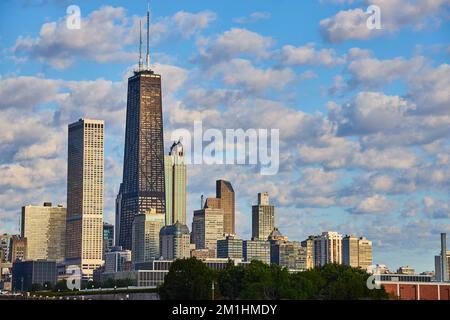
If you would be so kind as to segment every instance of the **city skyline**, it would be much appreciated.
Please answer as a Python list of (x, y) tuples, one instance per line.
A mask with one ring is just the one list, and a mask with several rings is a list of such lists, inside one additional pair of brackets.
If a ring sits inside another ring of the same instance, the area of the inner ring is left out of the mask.
[[(372, 36), (333, 33), (332, 24), (338, 12), (348, 12), (352, 8), (365, 7), (361, 3), (350, 6), (289, 3), (305, 21), (298, 30), (299, 39), (289, 35), (283, 27), (272, 29), (268, 28), (282, 19), (294, 23), (293, 14), (277, 13), (272, 4), (242, 5), (236, 13), (220, 12), (220, 4), (196, 3), (170, 8), (158, 3), (153, 4), (151, 43), (154, 48), (153, 69), (163, 77), (163, 113), (167, 132), (191, 126), (194, 119), (202, 119), (208, 126), (279, 127), (282, 145), (280, 173), (274, 177), (262, 177), (251, 166), (188, 166), (187, 224), (191, 223), (193, 211), (199, 209), (200, 195), (212, 193), (212, 182), (221, 179), (230, 180), (236, 190), (236, 233), (249, 240), (251, 232), (251, 207), (258, 192), (269, 192), (276, 207), (276, 226), (291, 239), (301, 240), (327, 230), (364, 235), (374, 244), (374, 261), (394, 267), (408, 264), (420, 271), (432, 270), (441, 232), (448, 232), (449, 203), (447, 194), (449, 175), (447, 123), (444, 116), (439, 124), (436, 119), (448, 111), (448, 96), (444, 94), (448, 83), (448, 56), (439, 45), (446, 41), (445, 30), (448, 22), (437, 28), (430, 21), (421, 31), (412, 28), (424, 21), (421, 16), (407, 17), (405, 24), (392, 27), (394, 31)], [(66, 34), (48, 23), (39, 36), (42, 21), (32, 20), (5, 39), (6, 48), (15, 46), (14, 58), (29, 58), (10, 67), (3, 60), (0, 66), (2, 107), (6, 110), (1, 119), (13, 135), (1, 137), (0, 145), (4, 155), (0, 173), (3, 196), (11, 199), (0, 211), (0, 232), (19, 233), (18, 222), (21, 206), (45, 202), (64, 203), (65, 152), (64, 127), (81, 117), (104, 119), (106, 125), (105, 140), (105, 221), (114, 222), (114, 205), (121, 178), (123, 135), (127, 71), (135, 70), (137, 61), (136, 14), (142, 14), (141, 5), (111, 2), (112, 7), (102, 7), (95, 1), (91, 4), (80, 2), (87, 29), (101, 24), (101, 17), (113, 20), (113, 30), (106, 30), (101, 39), (106, 39), (121, 27), (118, 18), (129, 18), (123, 45), (103, 51), (89, 42), (75, 43), (81, 53), (58, 56), (55, 52), (43, 56), (48, 34), (61, 41)], [(15, 122), (30, 123), (34, 129), (28, 135), (13, 126), (11, 118), (23, 108), (29, 108)], [(65, 7), (46, 5), (48, 21), (56, 21), (65, 15)], [(17, 87), (25, 86), (28, 80), (47, 94), (27, 97)], [(385, 75), (381, 79), (357, 71), (375, 68)], [(167, 24), (174, 35), (157, 34), (160, 25)], [(304, 13), (315, 8), (325, 9), (308, 17)], [(240, 38), (252, 41), (250, 47), (241, 45)], [(169, 136), (165, 136), (164, 155), (168, 151)], [(393, 47), (389, 50), (381, 48), (386, 40)], [(29, 66), (34, 60), (39, 64), (23, 71), (22, 66)], [(94, 64), (91, 76), (82, 71)], [(289, 121), (277, 121), (277, 115), (284, 115)], [(20, 40), (22, 34), (37, 42)], [(7, 92), (20, 92), (13, 100)], [(247, 76), (235, 78), (236, 70)], [(94, 97), (89, 92), (100, 93)]]

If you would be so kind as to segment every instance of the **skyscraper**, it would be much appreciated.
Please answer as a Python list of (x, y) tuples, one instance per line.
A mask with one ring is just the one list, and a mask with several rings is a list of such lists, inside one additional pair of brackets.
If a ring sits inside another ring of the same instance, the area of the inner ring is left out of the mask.
[(331, 263), (342, 264), (342, 235), (335, 232), (323, 232), (320, 238), (320, 265), (322, 266)]
[(105, 255), (105, 253), (109, 251), (114, 245), (114, 225), (104, 222), (103, 225), (103, 258)]
[(152, 209), (143, 214), (135, 216), (132, 226), (132, 260), (134, 264), (139, 263), (148, 262), (160, 258), (160, 239), (159, 237), (161, 229), (165, 226), (165, 215), (158, 214), (155, 209)]
[(224, 214), (224, 233), (230, 235), (235, 235), (235, 194), (232, 186), (230, 182), (222, 180), (218, 180), (216, 183), (216, 198), (220, 199), (220, 206), (223, 210)]
[(342, 240), (342, 263), (356, 268), (358, 267), (366, 270), (372, 263), (372, 242), (363, 237), (358, 238), (353, 235), (346, 235)]
[(26, 259), (33, 260), (52, 260), (58, 262), (63, 262), (65, 258), (66, 230), (66, 218), (67, 210), (61, 205), (53, 207), (51, 203), (47, 202), (40, 206), (35, 206), (29, 205), (22, 207), (21, 230), (21, 237), (27, 239), (27, 250)]
[(123, 181), (118, 198), (120, 200), (118, 218), (120, 222), (115, 224), (119, 227), (119, 235), (118, 244), (125, 249), (132, 249), (132, 225), (135, 215), (143, 214), (152, 208), (156, 209), (157, 214), (166, 215), (164, 164), (163, 125), (162, 102), (161, 76), (150, 70), (149, 41), (149, 12), (147, 12), (147, 44), (146, 67), (144, 68), (140, 57), (138, 70), (128, 80), (128, 89), (124, 156)]
[[(13, 236), (11, 246), (11, 255), (10, 261), (12, 262), (19, 261), (23, 261), (27, 259), (27, 238), (23, 238), (18, 236)], [(63, 254), (64, 252), (64, 245), (63, 247)]]
[(67, 214), (66, 247), (66, 263), (70, 265), (76, 265), (82, 268), (82, 277), (86, 279), (92, 278), (93, 271), (102, 265), (103, 233), (104, 176), (104, 122), (100, 120), (79, 119), (79, 121), (69, 125), (68, 138), (68, 168), (67, 191)]
[(310, 269), (314, 268), (314, 236), (309, 236), (307, 239), (301, 242), (301, 246), (305, 248), (306, 252), (306, 269)]
[(243, 259), (243, 240), (233, 236), (228, 235), (225, 239), (218, 240), (217, 243), (217, 258)]
[(163, 227), (160, 232), (160, 253), (163, 259), (170, 260), (181, 259), (190, 257), (190, 234), (189, 230), (187, 226), (182, 224), (178, 220), (174, 225), (168, 226)]
[(194, 211), (194, 215), (192, 225), (192, 235), (191, 242), (195, 244), (197, 249), (207, 249), (211, 251), (216, 257), (217, 253), (217, 240), (224, 239), (224, 229), (223, 225), (224, 219), (223, 209), (215, 209), (206, 207), (202, 209)]
[(252, 207), (252, 239), (267, 240), (274, 228), (275, 220), (274, 218), (275, 214), (275, 210), (274, 206), (269, 204), (269, 195), (266, 191), (266, 193), (258, 193), (258, 204)]
[(358, 238), (353, 235), (347, 235), (343, 238), (342, 243), (342, 260), (343, 264), (353, 267), (358, 267), (359, 263), (358, 254)]
[(373, 258), (372, 241), (369, 240), (364, 237), (360, 237), (358, 241), (358, 267), (362, 268), (363, 270), (367, 270), (367, 268), (373, 264)]
[(164, 157), (165, 173), (166, 206), (166, 225), (172, 225), (179, 221), (182, 224), (186, 224), (186, 165), (184, 162), (184, 152), (182, 143), (179, 141), (173, 143), (173, 144), (168, 155)]
[(243, 242), (243, 257), (245, 261), (250, 262), (254, 260), (260, 261), (267, 264), (270, 264), (270, 242), (261, 240), (247, 240)]

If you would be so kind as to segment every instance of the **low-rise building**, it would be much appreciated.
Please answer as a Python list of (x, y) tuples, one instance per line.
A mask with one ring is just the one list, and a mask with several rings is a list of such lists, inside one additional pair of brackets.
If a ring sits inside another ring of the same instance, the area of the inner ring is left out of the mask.
[(38, 285), (42, 287), (46, 284), (55, 285), (57, 278), (57, 266), (55, 261), (49, 261), (41, 260), (33, 261), (17, 261), (13, 263), (12, 272), (12, 289), (15, 291), (28, 291), (32, 289), (33, 285)]
[(243, 257), (243, 243), (242, 239), (238, 239), (237, 237), (230, 235), (229, 235), (224, 239), (218, 240), (217, 243), (217, 258), (221, 258), (242, 259)]
[(245, 262), (250, 262), (254, 260), (264, 262), (262, 263), (270, 264), (270, 242), (262, 240), (247, 240), (243, 242), (243, 257)]

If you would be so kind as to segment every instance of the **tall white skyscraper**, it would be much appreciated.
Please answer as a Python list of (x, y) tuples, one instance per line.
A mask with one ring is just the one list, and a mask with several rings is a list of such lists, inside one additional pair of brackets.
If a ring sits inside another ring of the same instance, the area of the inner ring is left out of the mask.
[(336, 232), (323, 232), (320, 238), (320, 265), (324, 265), (332, 263), (342, 264), (342, 235)]
[(66, 263), (70, 265), (80, 266), (83, 279), (91, 279), (94, 270), (103, 264), (102, 256), (103, 240), (103, 215), (104, 193), (104, 121), (99, 120), (82, 119), (69, 125), (68, 136), (67, 210), (66, 253)]
[(181, 141), (173, 142), (169, 155), (166, 155), (164, 159), (165, 173), (166, 207), (166, 225), (172, 225), (178, 222), (184, 225), (186, 224), (186, 165), (184, 161), (184, 150)]

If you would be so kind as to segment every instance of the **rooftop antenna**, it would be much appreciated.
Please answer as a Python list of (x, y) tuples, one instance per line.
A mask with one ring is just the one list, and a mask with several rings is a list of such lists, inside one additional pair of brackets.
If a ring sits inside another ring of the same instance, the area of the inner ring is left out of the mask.
[(139, 54), (139, 64), (138, 71), (141, 71), (143, 67), (142, 50), (142, 22), (140, 19), (140, 37)]
[(149, 45), (149, 30), (150, 24), (149, 26), (150, 16), (150, 6), (148, 1), (147, 19), (147, 49), (146, 62), (146, 66), (147, 70), (150, 70), (150, 62)]

